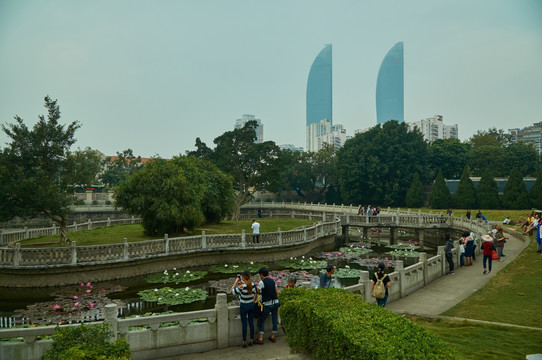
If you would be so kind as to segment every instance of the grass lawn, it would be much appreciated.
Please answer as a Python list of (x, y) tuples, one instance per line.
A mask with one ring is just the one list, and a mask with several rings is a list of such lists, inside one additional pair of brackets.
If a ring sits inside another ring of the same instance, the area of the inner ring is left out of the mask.
[[(442, 314), (446, 316), (505, 323), (542, 328), (542, 256), (536, 253), (536, 242), (533, 238), (528, 247), (511, 263), (491, 279), (488, 284), (454, 307)], [(497, 325), (479, 324), (470, 322), (441, 319), (436, 320), (414, 317), (413, 321), (439, 336), (458, 351), (464, 357), (470, 359), (525, 359), (526, 354), (542, 353), (542, 331), (506, 327)]]
[[(142, 224), (132, 224), (130, 225), (121, 225), (101, 228), (89, 231), (68, 232), (69, 241), (76, 241), (78, 246), (109, 244), (122, 242), (123, 238), (127, 238), (128, 242), (133, 242), (163, 238), (144, 235)], [(170, 238), (178, 236), (200, 235), (203, 230), (208, 234), (224, 234), (241, 233), (243, 228), (247, 234), (252, 233), (251, 226), (252, 220), (243, 220), (241, 221), (224, 221), (219, 224), (209, 224), (185, 234), (169, 234)], [(273, 232), (279, 228), (283, 231), (291, 230), (304, 225), (314, 225), (315, 221), (301, 219), (283, 218), (268, 218), (257, 220), (261, 224), (260, 233)], [(24, 240), (20, 242), (22, 247), (59, 247), (59, 235), (54, 235)]]
[(486, 324), (480, 324), (464, 321), (457, 321), (442, 319), (431, 319), (416, 317), (408, 317), (413, 321), (432, 333), (438, 336), (456, 350), (463, 358), (475, 360), (501, 359), (525, 359), (526, 354), (531, 354), (542, 353), (542, 331), (526, 329), (513, 328), (502, 326)]

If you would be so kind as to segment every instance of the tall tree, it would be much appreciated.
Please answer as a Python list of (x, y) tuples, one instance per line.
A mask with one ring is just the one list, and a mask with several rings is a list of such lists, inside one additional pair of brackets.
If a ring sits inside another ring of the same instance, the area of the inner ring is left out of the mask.
[(453, 203), (455, 208), (464, 209), (470, 209), (475, 207), (476, 203), (476, 192), (475, 187), (473, 182), (470, 178), (470, 170), (468, 166), (466, 166), (463, 171), (463, 173), (459, 182), (457, 190), (453, 197)]
[(347, 141), (337, 154), (338, 180), (342, 197), (348, 203), (382, 205), (404, 205), (407, 190), (410, 186), (412, 173), (417, 173), (423, 176), (426, 172), (427, 146), (419, 130), (409, 131), (406, 124), (395, 121), (390, 121), (377, 126), (364, 133), (358, 134), (353, 138)]
[(2, 129), (11, 140), (8, 146), (3, 151), (0, 174), (1, 189), (0, 194), (0, 214), (6, 219), (16, 216), (29, 217), (39, 214), (44, 214), (59, 225), (61, 242), (67, 241), (67, 219), (76, 186), (91, 184), (95, 180), (97, 164), (92, 164), (94, 158), (90, 149), (73, 153), (69, 150), (75, 142), (75, 132), (81, 126), (75, 121), (66, 126), (59, 123), (60, 111), (56, 101), (47, 96), (44, 100), (48, 114), (47, 118), (42, 115), (32, 129), (28, 128), (19, 116), (15, 116), (16, 124), (2, 125)]
[(115, 158), (107, 157), (103, 163), (104, 167), (104, 170), (100, 177), (101, 182), (111, 188), (118, 186), (122, 182), (131, 174), (140, 169), (141, 165), (141, 157), (133, 155), (133, 150), (129, 148), (121, 152), (117, 152), (117, 156)]
[(499, 146), (491, 145), (484, 145), (480, 146), (474, 147), (468, 154), (468, 165), (474, 176), (481, 176), (486, 169), (490, 169), (495, 176), (504, 176), (506, 171), (506, 167), (502, 165), (506, 163), (505, 149)]
[(159, 235), (184, 232), (184, 228), (191, 229), (206, 222), (216, 222), (222, 220), (225, 215), (230, 213), (233, 206), (233, 187), (231, 178), (223, 173), (215, 166), (204, 160), (197, 159), (193, 157), (175, 157), (170, 161), (159, 159), (152, 159), (139, 171), (131, 175), (116, 188), (115, 197), (118, 205), (130, 213), (140, 215), (146, 234), (151, 235)]
[(432, 189), (429, 202), (432, 209), (445, 209), (451, 207), (451, 195), (449, 190), (446, 185), (445, 180), (441, 171), (439, 170)]
[(462, 143), (456, 139), (439, 139), (429, 144), (428, 149), (428, 163), (433, 179), (437, 175), (438, 169), (442, 169), (443, 176), (447, 179), (456, 179), (460, 177), (464, 168), (467, 163), (467, 156), (472, 146), (468, 143)]
[(500, 203), (497, 184), (490, 169), (486, 167), (486, 170), (482, 174), (479, 184), (476, 190), (477, 196), (477, 203), (480, 208), (489, 209), (497, 209), (500, 207)]
[(505, 209), (527, 209), (529, 206), (529, 199), (528, 194), (526, 190), (526, 186), (523, 180), (523, 177), (517, 168), (513, 168), (507, 181), (504, 190), (502, 200), (502, 204)]
[(510, 134), (506, 134), (503, 129), (496, 129), (495, 127), (489, 129), (486, 131), (479, 130), (468, 140), (473, 147), (488, 146), (506, 147), (512, 143), (512, 137)]
[[(508, 145), (504, 150), (505, 166), (502, 167), (507, 170), (516, 168), (522, 176), (536, 176), (536, 175), (540, 168), (540, 157), (537, 151), (531, 143), (526, 143), (521, 141), (521, 142)], [(506, 173), (506, 175), (510, 175), (511, 173)]]
[(279, 159), (280, 149), (274, 142), (270, 141), (255, 144), (257, 121), (248, 121), (242, 128), (227, 132), (214, 139), (215, 147), (214, 151), (210, 152), (204, 143), (196, 141), (197, 150), (188, 154), (208, 158), (222, 170), (234, 178), (234, 187), (236, 191), (235, 206), (233, 213), (233, 218), (238, 218), (240, 206), (251, 200), (254, 192), (263, 189), (273, 192), (280, 190), (280, 163)]
[(529, 201), (531, 205), (537, 209), (542, 209), (542, 169), (538, 174), (538, 175), (534, 184), (529, 193)]
[(423, 185), (418, 174), (414, 173), (412, 182), (410, 187), (406, 195), (406, 206), (410, 208), (418, 208), (423, 206), (425, 198), (424, 190)]

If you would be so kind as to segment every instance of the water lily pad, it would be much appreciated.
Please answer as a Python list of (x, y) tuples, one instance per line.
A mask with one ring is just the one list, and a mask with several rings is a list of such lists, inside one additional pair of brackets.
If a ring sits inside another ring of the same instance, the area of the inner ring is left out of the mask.
[[(362, 269), (342, 268), (338, 268), (333, 275), (334, 276), (338, 278), (359, 278), (361, 274)], [(324, 270), (323, 270), (319, 272), (322, 274), (326, 271)]]
[(201, 271), (179, 270), (174, 269), (172, 270), (165, 270), (164, 272), (152, 274), (145, 279), (149, 283), (176, 283), (174, 284), (184, 283), (197, 280), (202, 278), (208, 273), (205, 271)]
[(351, 246), (353, 247), (341, 247), (339, 250), (344, 253), (347, 254), (364, 254), (371, 253), (373, 250), (371, 248), (361, 247), (357, 247)]
[(399, 250), (397, 249), (393, 251), (386, 252), (386, 254), (396, 257), (419, 257), (419, 252), (411, 250)]
[(250, 263), (236, 263), (230, 264), (214, 265), (209, 268), (209, 271), (214, 273), (235, 274), (239, 274), (246, 270), (250, 271), (253, 274), (257, 273), (259, 269), (266, 266), (262, 264)]
[(410, 244), (396, 244), (394, 245), (387, 245), (386, 247), (388, 248), (400, 250), (407, 250), (407, 251), (419, 249), (420, 247), (421, 246)]
[(159, 289), (151, 289), (138, 292), (138, 294), (142, 300), (150, 302), (156, 302), (159, 304), (175, 305), (192, 303), (197, 301), (201, 301), (207, 299), (207, 292), (201, 289), (192, 289), (188, 288), (182, 289), (175, 289), (168, 287), (164, 287)]
[(314, 269), (325, 268), (327, 265), (327, 261), (322, 260), (322, 261), (317, 260), (313, 260), (312, 258), (305, 259), (303, 258), (299, 259), (295, 258), (291, 258), (290, 260), (278, 261), (277, 264), (286, 268), (299, 269)]

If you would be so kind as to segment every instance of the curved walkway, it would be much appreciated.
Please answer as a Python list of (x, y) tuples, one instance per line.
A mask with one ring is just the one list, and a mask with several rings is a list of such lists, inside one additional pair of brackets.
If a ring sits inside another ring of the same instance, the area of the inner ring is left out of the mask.
[[(527, 237), (525, 241), (511, 235), (504, 250), (505, 256), (502, 262), (494, 261), (492, 272), (483, 276), (482, 255), (478, 255), (476, 260), (472, 266), (457, 268), (454, 276), (443, 276), (433, 281), (428, 285), (406, 296), (388, 304), (387, 308), (399, 314), (410, 314), (431, 317), (436, 317), (465, 299), (484, 286), (491, 278), (519, 255), (528, 245), (531, 240)], [(290, 355), (290, 349), (286, 343), (284, 333), (279, 329), (276, 344), (266, 341), (264, 345), (257, 345), (244, 349), (239, 346), (202, 353), (177, 356), (161, 359), (168, 360), (252, 360), (256, 358), (264, 360), (277, 360), (312, 359), (311, 355), (301, 354)]]

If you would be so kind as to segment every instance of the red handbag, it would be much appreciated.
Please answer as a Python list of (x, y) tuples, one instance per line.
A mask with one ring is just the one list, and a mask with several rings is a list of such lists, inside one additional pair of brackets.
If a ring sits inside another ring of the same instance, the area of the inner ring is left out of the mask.
[(499, 258), (499, 257), (496, 251), (494, 249), (492, 252), (492, 260), (498, 260)]

